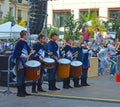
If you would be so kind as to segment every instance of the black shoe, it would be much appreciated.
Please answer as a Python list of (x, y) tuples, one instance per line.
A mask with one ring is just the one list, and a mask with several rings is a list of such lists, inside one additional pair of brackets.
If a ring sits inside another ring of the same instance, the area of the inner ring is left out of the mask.
[(18, 86), (17, 89), (17, 95), (15, 96), (21, 97), (25, 97), (24, 92), (23, 94), (22, 86)]
[(20, 97), (24, 97), (26, 96), (22, 93), (17, 93), (17, 96)]
[(86, 86), (90, 86), (87, 82), (85, 85)]
[(87, 78), (85, 78), (85, 86), (90, 86), (87, 82)]
[(46, 92), (45, 89), (44, 91), (41, 84), (38, 84), (37, 87), (37, 91), (40, 92)]
[(53, 87), (57, 90), (61, 90), (59, 88), (55, 87)]
[(86, 86), (85, 79), (86, 78), (81, 78), (81, 86)]
[(41, 89), (39, 89), (38, 92), (47, 92), (45, 90)]
[(69, 89), (69, 87), (67, 86), (63, 86), (64, 89)]
[(56, 91), (56, 89), (51, 87), (49, 87), (49, 90), (54, 91)]
[(26, 92), (26, 88), (25, 84), (23, 84), (22, 89), (23, 94), (26, 96), (29, 96), (32, 95)]
[(32, 83), (32, 93), (37, 93), (36, 88), (36, 83)]
[(32, 93), (39, 93), (35, 90), (32, 90)]
[(74, 88), (72, 86), (68, 85), (69, 88)]
[(82, 86), (78, 84), (79, 85), (74, 85), (74, 87), (78, 88)]
[(32, 95), (26, 92), (24, 92), (25, 97), (26, 96), (29, 96)]

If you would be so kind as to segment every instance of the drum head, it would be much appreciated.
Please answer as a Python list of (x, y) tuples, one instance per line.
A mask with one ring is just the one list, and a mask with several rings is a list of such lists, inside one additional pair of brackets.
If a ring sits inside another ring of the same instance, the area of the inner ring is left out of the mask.
[(82, 62), (78, 61), (72, 61), (71, 64), (71, 66), (78, 67), (78, 66), (82, 66)]
[(38, 67), (42, 64), (38, 61), (34, 60), (30, 60), (28, 61), (24, 64), (28, 67), (34, 68), (37, 67)]
[(50, 58), (44, 58), (43, 61), (47, 63), (54, 63), (55, 62), (54, 59)]
[(64, 64), (70, 64), (71, 61), (68, 59), (62, 58), (58, 60), (59, 63)]

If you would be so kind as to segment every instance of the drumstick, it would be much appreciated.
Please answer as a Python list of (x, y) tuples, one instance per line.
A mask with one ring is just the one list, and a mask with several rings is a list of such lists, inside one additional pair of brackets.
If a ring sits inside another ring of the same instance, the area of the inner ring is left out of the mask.
[(45, 50), (45, 54), (46, 53), (50, 56), (52, 57), (58, 61), (59, 58), (57, 56), (53, 55), (53, 53), (52, 51), (52, 55), (49, 55), (50, 52), (46, 52)]
[(51, 56), (58, 61), (59, 58), (57, 56), (53, 55)]
[(31, 55), (36, 51), (34, 50), (31, 52), (30, 53), (28, 56), (27, 61)]
[(78, 54), (78, 51), (77, 51), (73, 53), (72, 52), (72, 56), (74, 56)]

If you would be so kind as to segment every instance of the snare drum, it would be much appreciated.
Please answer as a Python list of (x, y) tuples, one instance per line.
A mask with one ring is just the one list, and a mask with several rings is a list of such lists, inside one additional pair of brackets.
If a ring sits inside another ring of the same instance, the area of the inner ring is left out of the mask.
[(70, 76), (74, 77), (78, 77), (82, 75), (82, 62), (78, 61), (72, 61), (71, 63), (70, 72)]
[(67, 59), (63, 58), (62, 58), (58, 60), (58, 64), (57, 75), (59, 78), (68, 78), (70, 73), (70, 63), (71, 61)]
[(26, 79), (29, 80), (38, 80), (40, 77), (40, 69), (41, 63), (38, 61), (34, 60), (30, 60), (25, 63)]
[(43, 67), (48, 68), (46, 69), (50, 69), (53, 68), (55, 63), (54, 59), (50, 58), (44, 58), (43, 61)]

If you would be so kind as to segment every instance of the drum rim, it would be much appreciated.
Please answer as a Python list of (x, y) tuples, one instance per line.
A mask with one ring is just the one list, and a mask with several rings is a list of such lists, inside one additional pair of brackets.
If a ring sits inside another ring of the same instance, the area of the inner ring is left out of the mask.
[[(57, 61), (61, 64), (70, 64), (71, 62), (69, 59), (65, 58), (61, 58)], [(68, 63), (64, 63), (60, 62), (61, 59), (65, 59), (69, 61)]]
[[(55, 63), (55, 62), (53, 58), (45, 58), (42, 60), (46, 63)], [(49, 62), (45, 61), (44, 59), (51, 59), (53, 61)]]
[(29, 62), (32, 61), (38, 62), (40, 64), (37, 66), (33, 66), (33, 67), (26, 64), (28, 61), (25, 63), (25, 66), (30, 68), (34, 68), (42, 66), (41, 65), (41, 63), (39, 61), (35, 60), (29, 60)]
[[(83, 65), (84, 64), (80, 61), (71, 61), (71, 64), (70, 65), (74, 67), (78, 67)], [(76, 66), (72, 65), (72, 62), (80, 62), (82, 64), (80, 65), (74, 65)]]

